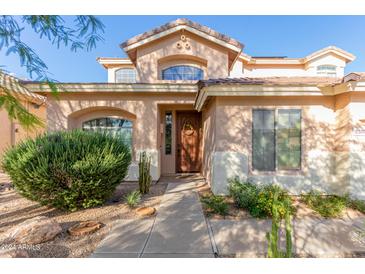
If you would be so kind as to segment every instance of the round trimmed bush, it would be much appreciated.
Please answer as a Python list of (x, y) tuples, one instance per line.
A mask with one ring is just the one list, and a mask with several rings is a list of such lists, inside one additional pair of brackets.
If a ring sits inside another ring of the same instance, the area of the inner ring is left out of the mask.
[(114, 137), (107, 133), (87, 132), (79, 130), (50, 133), (38, 137), (34, 139), (29, 139), (8, 150), (5, 154), (2, 163), (3, 168), (9, 175), (16, 189), (21, 195), (44, 205), (50, 205), (62, 209), (73, 210), (101, 205), (111, 196), (117, 186), (125, 177), (131, 161), (131, 154), (128, 144), (118, 137)]

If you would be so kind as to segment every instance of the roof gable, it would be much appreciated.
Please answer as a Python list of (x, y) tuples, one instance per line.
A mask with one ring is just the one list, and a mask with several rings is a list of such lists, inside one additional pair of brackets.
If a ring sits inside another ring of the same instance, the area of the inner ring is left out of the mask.
[(186, 30), (213, 42), (237, 52), (241, 52), (244, 45), (238, 41), (225, 35), (218, 32), (206, 26), (204, 26), (184, 18), (181, 18), (141, 34), (129, 39), (121, 44), (120, 47), (127, 52), (143, 45), (151, 42), (178, 31), (182, 30)]

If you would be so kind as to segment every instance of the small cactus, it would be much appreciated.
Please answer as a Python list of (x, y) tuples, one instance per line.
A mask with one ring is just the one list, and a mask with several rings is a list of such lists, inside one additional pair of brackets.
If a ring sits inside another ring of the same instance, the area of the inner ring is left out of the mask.
[(146, 152), (142, 152), (139, 156), (139, 187), (140, 193), (145, 194), (149, 193), (152, 178), (150, 174), (151, 158), (152, 157), (148, 156)]

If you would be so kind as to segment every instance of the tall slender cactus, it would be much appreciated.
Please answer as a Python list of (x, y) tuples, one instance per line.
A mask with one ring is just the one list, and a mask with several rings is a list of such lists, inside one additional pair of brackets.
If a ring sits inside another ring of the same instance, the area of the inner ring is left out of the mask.
[(291, 258), (292, 256), (292, 232), (291, 213), (291, 205), (289, 200), (286, 200), (285, 203), (286, 212), (285, 213), (285, 222), (286, 240), (286, 256), (287, 258)]
[(290, 200), (284, 200), (285, 206), (285, 213), (284, 217), (285, 221), (286, 243), (286, 251), (284, 252), (280, 250), (279, 243), (280, 223), (281, 225), (282, 216), (280, 216), (278, 209), (278, 194), (279, 193), (275, 192), (273, 197), (272, 214), (272, 227), (271, 232), (268, 232), (266, 236), (268, 241), (268, 258), (281, 258), (285, 257), (288, 258), (292, 257), (292, 235), (291, 230), (292, 232), (291, 217), (291, 207)]
[(278, 193), (274, 193), (272, 208), (272, 225), (271, 232), (268, 232), (266, 236), (267, 236), (268, 244), (268, 257), (271, 258), (277, 258), (281, 257), (280, 251), (278, 245), (279, 236), (280, 218), (277, 207), (277, 203)]
[(142, 152), (139, 156), (139, 189), (142, 194), (146, 194), (149, 193), (152, 178), (150, 174), (151, 158), (151, 156), (148, 156), (146, 152)]

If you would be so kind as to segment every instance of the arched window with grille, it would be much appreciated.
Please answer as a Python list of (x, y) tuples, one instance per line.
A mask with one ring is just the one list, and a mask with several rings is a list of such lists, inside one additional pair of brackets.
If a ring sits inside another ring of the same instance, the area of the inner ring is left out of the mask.
[(86, 121), (82, 123), (82, 129), (86, 131), (103, 132), (107, 132), (115, 136), (119, 136), (124, 139), (127, 144), (132, 148), (132, 140), (133, 126), (133, 122), (129, 120), (125, 119), (116, 118), (108, 117), (102, 117)]
[(122, 69), (118, 69), (115, 73), (115, 82), (118, 83), (135, 83), (136, 81), (136, 70), (133, 68), (120, 68)]
[(177, 66), (173, 66), (162, 70), (162, 80), (200, 80), (204, 79), (204, 71), (198, 67), (186, 65), (179, 65)]

